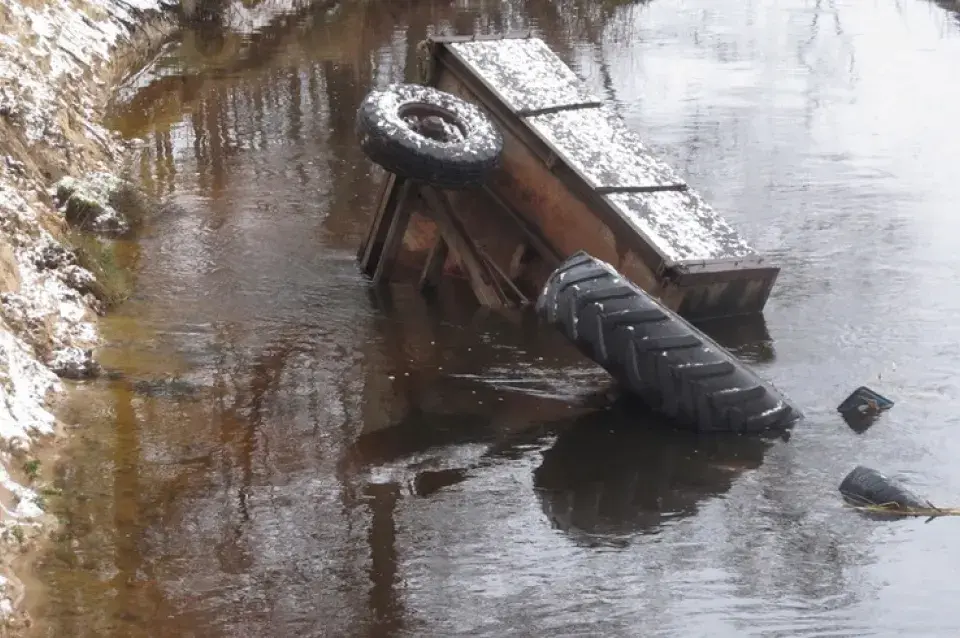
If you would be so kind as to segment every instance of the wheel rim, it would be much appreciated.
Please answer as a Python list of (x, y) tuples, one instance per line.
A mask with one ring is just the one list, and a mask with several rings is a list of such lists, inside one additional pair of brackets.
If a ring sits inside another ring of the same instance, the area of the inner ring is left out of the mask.
[(422, 137), (441, 144), (454, 144), (463, 142), (467, 136), (467, 132), (456, 115), (447, 109), (426, 103), (411, 103), (401, 107), (398, 114), (406, 126), (413, 132)]

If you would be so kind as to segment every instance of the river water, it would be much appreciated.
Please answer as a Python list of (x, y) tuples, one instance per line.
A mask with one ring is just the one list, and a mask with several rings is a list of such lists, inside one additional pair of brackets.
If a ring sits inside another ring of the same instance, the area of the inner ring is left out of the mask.
[[(38, 636), (798, 636), (956, 636), (960, 631), (960, 521), (870, 521), (840, 506), (835, 487), (860, 462), (896, 475), (939, 505), (960, 504), (960, 290), (960, 125), (960, 22), (955, 14), (924, 0), (656, 0), (646, 3), (527, 0), (386, 3), (373, 0), (321, 6), (278, 19), (243, 37), (189, 33), (119, 97), (111, 125), (146, 142), (137, 173), (147, 188), (178, 203), (154, 217), (126, 252), (139, 277), (137, 293), (106, 321), (102, 361), (114, 374), (73, 391), (63, 414), (78, 426), (56, 476), (64, 495), (51, 504), (65, 524), (37, 567), (31, 602)], [(553, 334), (483, 313), (452, 293), (427, 302), (406, 286), (375, 292), (358, 273), (354, 258), (377, 193), (352, 132), (354, 110), (369, 88), (402, 79), (427, 31), (486, 32), (528, 28), (542, 37), (756, 246), (784, 268), (765, 312), (766, 332), (722, 336), (730, 347), (799, 403), (809, 416), (786, 441), (695, 440), (625, 410), (599, 410), (591, 395), (608, 385), (606, 376)], [(898, 402), (873, 428), (857, 435), (833, 411), (849, 390), (866, 383)]]

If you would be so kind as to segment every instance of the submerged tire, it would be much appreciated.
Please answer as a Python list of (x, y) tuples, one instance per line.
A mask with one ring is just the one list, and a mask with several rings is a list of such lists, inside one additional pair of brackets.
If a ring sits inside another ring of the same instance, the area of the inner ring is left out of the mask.
[(580, 251), (566, 260), (550, 276), (537, 302), (537, 313), (543, 321), (556, 327), (585, 354), (605, 369), (627, 390), (641, 399), (651, 408), (687, 428), (703, 432), (726, 432), (751, 433), (788, 428), (803, 415), (769, 383), (761, 379), (714, 341), (620, 275), (613, 267)]
[(927, 509), (931, 507), (930, 503), (891, 479), (877, 471), (863, 466), (857, 466), (848, 474), (839, 486), (840, 495), (849, 503), (856, 506), (886, 506), (896, 509)]
[(492, 120), (476, 106), (451, 94), (426, 86), (411, 84), (399, 84), (369, 93), (357, 111), (356, 132), (361, 148), (370, 160), (398, 176), (421, 180), (443, 188), (459, 188), (480, 183), (499, 165), (503, 147), (503, 136)]

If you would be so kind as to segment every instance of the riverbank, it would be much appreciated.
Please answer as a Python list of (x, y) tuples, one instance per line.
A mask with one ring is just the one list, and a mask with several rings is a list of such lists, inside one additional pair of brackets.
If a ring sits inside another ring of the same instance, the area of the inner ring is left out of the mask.
[(114, 87), (154, 53), (176, 27), (173, 7), (156, 0), (82, 0), (75, 2), (0, 0), (0, 400), (0, 569), (0, 613), (4, 635), (14, 635), (30, 622), (22, 608), (22, 587), (13, 569), (57, 523), (45, 511), (44, 470), (66, 425), (56, 420), (56, 403), (67, 386), (61, 378), (81, 376), (90, 369), (92, 353), (100, 341), (95, 319), (103, 306), (91, 291), (91, 273), (80, 266), (67, 238), (67, 225), (51, 189), (60, 178), (117, 172), (131, 147), (99, 124)]

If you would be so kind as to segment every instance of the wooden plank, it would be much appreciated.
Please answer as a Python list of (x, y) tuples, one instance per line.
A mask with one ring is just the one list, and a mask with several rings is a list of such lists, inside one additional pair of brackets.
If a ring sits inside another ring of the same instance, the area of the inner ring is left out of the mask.
[(443, 193), (428, 185), (421, 185), (418, 192), (427, 205), (431, 217), (437, 224), (444, 239), (464, 268), (476, 296), (481, 305), (489, 307), (500, 307), (509, 305), (507, 301), (497, 289), (494, 276), (485, 266), (479, 250), (469, 237), (462, 223), (457, 218), (455, 213)]
[(397, 177), (393, 174), (388, 174), (382, 186), (378, 202), (378, 206), (369, 226), (367, 234), (358, 252), (358, 258), (362, 272), (371, 277), (376, 268), (376, 264), (379, 260), (388, 227), (384, 222), (385, 216), (395, 207), (397, 190)]
[(419, 288), (422, 292), (435, 288), (439, 283), (447, 257), (449, 253), (449, 247), (442, 234), (439, 235), (429, 253), (420, 277)]
[(388, 280), (391, 275), (412, 211), (410, 204), (412, 185), (410, 180), (403, 179), (396, 196), (395, 203), (392, 207), (388, 207), (381, 224), (387, 226), (379, 256), (374, 269), (373, 282), (378, 284)]
[(508, 274), (503, 271), (496, 263), (482, 248), (478, 248), (481, 256), (489, 267), (510, 290), (513, 295), (521, 305), (529, 305), (529, 300), (516, 285)]
[(511, 280), (515, 280), (521, 273), (523, 261), (529, 249), (527, 242), (520, 242), (513, 252), (510, 260), (506, 274)]

